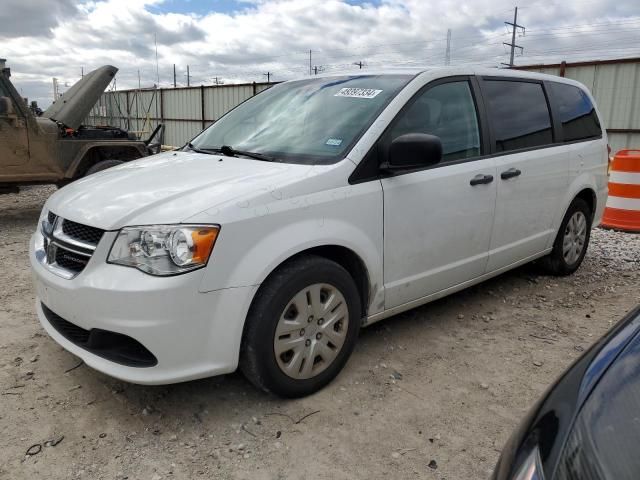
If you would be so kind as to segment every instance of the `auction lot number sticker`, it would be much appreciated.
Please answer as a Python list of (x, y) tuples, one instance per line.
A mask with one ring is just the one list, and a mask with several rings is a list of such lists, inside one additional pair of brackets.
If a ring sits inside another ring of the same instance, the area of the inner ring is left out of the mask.
[(364, 98), (368, 99), (375, 98), (383, 90), (351, 87), (352, 88), (343, 88), (338, 91), (334, 96), (341, 97)]

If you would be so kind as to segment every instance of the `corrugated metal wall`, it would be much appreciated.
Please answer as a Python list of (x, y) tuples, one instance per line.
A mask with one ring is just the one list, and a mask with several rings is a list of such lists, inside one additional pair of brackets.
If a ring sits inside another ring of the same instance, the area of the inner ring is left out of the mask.
[(570, 63), (551, 65), (541, 65), (517, 67), (519, 69), (561, 76), (579, 81), (589, 88), (596, 100), (604, 125), (608, 132), (609, 142), (614, 152), (627, 148), (640, 148), (640, 58), (631, 59)]
[(206, 127), (217, 120), (227, 112), (255, 94), (269, 88), (272, 84), (265, 83), (255, 84), (225, 85), (179, 88), (172, 89), (130, 90), (105, 92), (91, 112), (87, 120), (87, 124), (116, 126), (134, 132), (142, 139), (146, 139), (159, 123), (165, 124), (165, 144), (177, 146), (183, 145)]

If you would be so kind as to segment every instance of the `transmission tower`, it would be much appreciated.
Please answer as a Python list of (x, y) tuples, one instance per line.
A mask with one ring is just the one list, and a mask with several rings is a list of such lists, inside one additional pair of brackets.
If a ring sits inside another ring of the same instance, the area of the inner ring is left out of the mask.
[(502, 64), (513, 68), (514, 62), (514, 58), (515, 50), (517, 47), (522, 55), (523, 47), (515, 44), (516, 32), (519, 27), (522, 31), (524, 36), (525, 27), (517, 24), (518, 7), (515, 7), (513, 23), (509, 22), (503, 22), (507, 25), (512, 27), (512, 38), (510, 43), (503, 42), (503, 44), (510, 47), (510, 60), (508, 64), (503, 62)]
[(446, 50), (445, 55), (445, 64), (446, 66), (450, 65), (451, 42), (451, 29), (448, 29), (447, 34)]

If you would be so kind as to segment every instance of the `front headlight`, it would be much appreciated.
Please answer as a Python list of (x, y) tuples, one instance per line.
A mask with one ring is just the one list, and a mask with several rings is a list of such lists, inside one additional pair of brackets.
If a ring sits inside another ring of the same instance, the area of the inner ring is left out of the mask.
[(218, 235), (220, 227), (216, 225), (153, 225), (149, 226), (127, 227), (122, 229), (115, 240), (108, 257), (108, 263), (117, 264), (136, 268), (151, 275), (166, 276), (180, 274), (200, 268), (206, 265)]

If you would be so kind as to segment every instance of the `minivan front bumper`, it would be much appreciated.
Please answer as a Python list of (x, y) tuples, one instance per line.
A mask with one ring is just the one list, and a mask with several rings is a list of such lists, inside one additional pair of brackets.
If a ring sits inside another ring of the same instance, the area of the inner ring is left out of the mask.
[[(36, 293), (36, 312), (43, 327), (54, 340), (67, 350), (80, 358), (91, 367), (113, 377), (139, 384), (167, 384), (232, 372), (237, 368), (243, 323), (257, 286), (231, 288), (202, 293), (199, 289), (204, 269), (172, 277), (154, 277), (134, 269), (106, 263), (109, 238), (104, 238), (86, 268), (74, 279), (65, 279), (54, 274), (36, 259), (34, 248), (39, 233), (35, 233), (30, 243), (30, 259)], [(155, 360), (136, 364), (121, 356), (105, 354), (105, 350), (128, 344), (129, 339), (149, 352)], [(100, 349), (90, 348), (88, 344), (61, 329), (60, 324), (77, 328), (77, 332), (107, 332), (106, 336), (98, 336)], [(105, 346), (104, 338), (110, 339)]]

